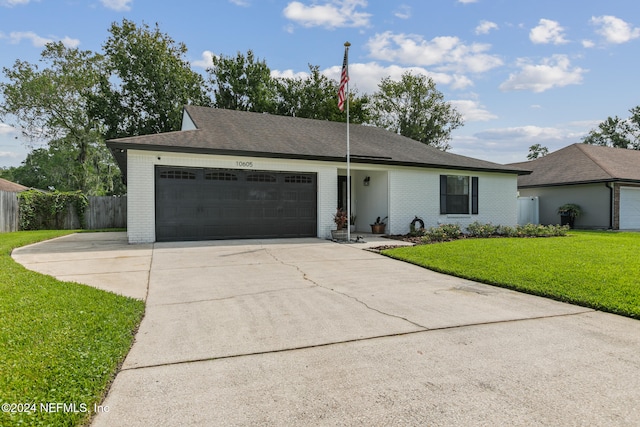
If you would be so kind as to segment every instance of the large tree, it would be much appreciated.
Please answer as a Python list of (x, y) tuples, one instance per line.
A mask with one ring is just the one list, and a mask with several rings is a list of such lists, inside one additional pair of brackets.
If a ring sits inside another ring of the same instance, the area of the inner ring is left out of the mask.
[(276, 86), (275, 81), (271, 76), (271, 71), (266, 62), (255, 57), (253, 51), (249, 50), (246, 55), (238, 52), (235, 57), (222, 55), (212, 57), (213, 65), (207, 69), (209, 81), (213, 89), (214, 97), (214, 105), (218, 108), (246, 111), (274, 113), (276, 106)]
[(405, 72), (399, 81), (395, 81), (388, 77), (383, 79), (379, 85), (378, 91), (373, 95), (370, 110), (372, 124), (432, 146), (445, 151), (451, 148), (449, 144), (451, 137), (451, 132), (463, 124), (462, 116), (450, 103), (445, 101), (442, 93), (437, 90), (435, 83), (431, 78), (423, 75)]
[(617, 116), (608, 118), (599, 124), (597, 129), (591, 130), (587, 136), (583, 138), (583, 142), (589, 144), (636, 150), (640, 150), (640, 106), (636, 106), (630, 110), (631, 116), (626, 119), (622, 119)]
[(104, 195), (123, 194), (125, 190), (119, 170), (107, 148), (102, 142), (92, 142), (87, 145), (87, 161), (82, 163), (77, 161), (77, 153), (72, 150), (65, 141), (52, 141), (47, 147), (33, 149), (27, 156), (20, 166), (6, 169), (0, 175), (26, 186), (45, 190), (72, 191), (80, 189), (88, 195)]
[[(338, 121), (346, 121), (346, 114), (338, 109), (337, 95), (339, 86), (337, 82), (320, 73), (319, 66), (309, 65), (309, 75), (305, 77), (287, 78), (281, 78), (277, 80), (278, 93), (277, 114), (291, 116), (323, 120)], [(365, 96), (360, 97), (354, 92), (350, 92), (350, 122), (355, 123), (365, 123), (368, 119), (366, 107), (369, 98)]]
[[(88, 114), (88, 101), (96, 93), (100, 79), (104, 71), (104, 59), (101, 55), (66, 47), (60, 42), (47, 44), (42, 53), (39, 65), (17, 60), (12, 68), (2, 69), (8, 82), (0, 83), (1, 104), (0, 113), (2, 121), (21, 130), (31, 143), (31, 147), (37, 147), (22, 165), (15, 170), (16, 180), (22, 184), (39, 188), (51, 187), (67, 190), (81, 190), (88, 194), (109, 194), (118, 190), (118, 185), (113, 182), (118, 181), (117, 170), (104, 145), (99, 122)], [(114, 173), (104, 173), (111, 169)]]
[(91, 114), (102, 122), (106, 139), (180, 130), (183, 106), (187, 104), (202, 105), (210, 105), (211, 101), (207, 94), (208, 90), (203, 77), (191, 69), (190, 64), (186, 59), (187, 47), (182, 43), (177, 43), (166, 34), (162, 33), (156, 24), (154, 29), (145, 24), (138, 27), (135, 23), (124, 19), (121, 24), (113, 23), (109, 31), (110, 35), (103, 47), (107, 65), (106, 73), (102, 76), (99, 93), (92, 99)]

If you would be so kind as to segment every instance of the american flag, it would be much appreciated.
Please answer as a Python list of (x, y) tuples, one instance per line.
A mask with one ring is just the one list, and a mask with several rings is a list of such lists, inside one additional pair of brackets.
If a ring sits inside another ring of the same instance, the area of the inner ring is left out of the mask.
[(338, 94), (338, 107), (340, 111), (344, 111), (345, 97), (345, 88), (349, 80), (348, 69), (348, 47), (345, 47), (345, 51), (342, 69), (341, 76), (340, 84)]

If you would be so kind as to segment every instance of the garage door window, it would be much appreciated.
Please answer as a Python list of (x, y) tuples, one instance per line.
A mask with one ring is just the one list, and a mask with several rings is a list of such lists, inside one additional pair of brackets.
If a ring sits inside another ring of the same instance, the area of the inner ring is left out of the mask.
[(249, 182), (259, 182), (274, 183), (277, 181), (275, 176), (270, 174), (251, 174), (246, 177), (246, 181)]
[(207, 172), (205, 175), (205, 180), (224, 181), (237, 181), (238, 179), (237, 175), (233, 174), (234, 173), (222, 172)]
[(310, 177), (306, 175), (286, 175), (284, 179), (285, 184), (286, 183), (303, 184), (312, 184), (314, 180)]
[(164, 171), (160, 174), (160, 178), (165, 179), (171, 179), (192, 180), (196, 180), (196, 174), (188, 171), (176, 170), (167, 170), (169, 171)]

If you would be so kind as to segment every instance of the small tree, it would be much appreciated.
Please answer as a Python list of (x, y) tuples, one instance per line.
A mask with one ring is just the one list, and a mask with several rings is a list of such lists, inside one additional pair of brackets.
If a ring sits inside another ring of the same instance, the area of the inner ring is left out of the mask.
[(539, 144), (535, 144), (529, 147), (529, 154), (527, 155), (527, 159), (530, 160), (534, 160), (540, 157), (545, 157), (548, 153), (548, 148)]

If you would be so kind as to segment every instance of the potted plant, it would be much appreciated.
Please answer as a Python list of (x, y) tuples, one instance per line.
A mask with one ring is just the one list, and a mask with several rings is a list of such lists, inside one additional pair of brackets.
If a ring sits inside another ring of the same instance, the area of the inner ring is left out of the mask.
[(561, 225), (569, 225), (570, 228), (574, 228), (574, 223), (576, 218), (582, 214), (582, 210), (580, 206), (576, 204), (568, 203), (570, 204), (565, 204), (559, 207), (557, 212), (561, 217)]
[(375, 222), (376, 223), (370, 224), (371, 228), (373, 234), (384, 234), (385, 230), (386, 224), (384, 221), (388, 218), (386, 217), (381, 220), (378, 216)]
[(331, 230), (332, 238), (335, 240), (346, 240), (347, 236), (347, 232), (346, 228), (348, 220), (346, 212), (342, 209), (338, 208), (336, 212), (333, 216), (333, 220), (336, 225), (336, 230)]

